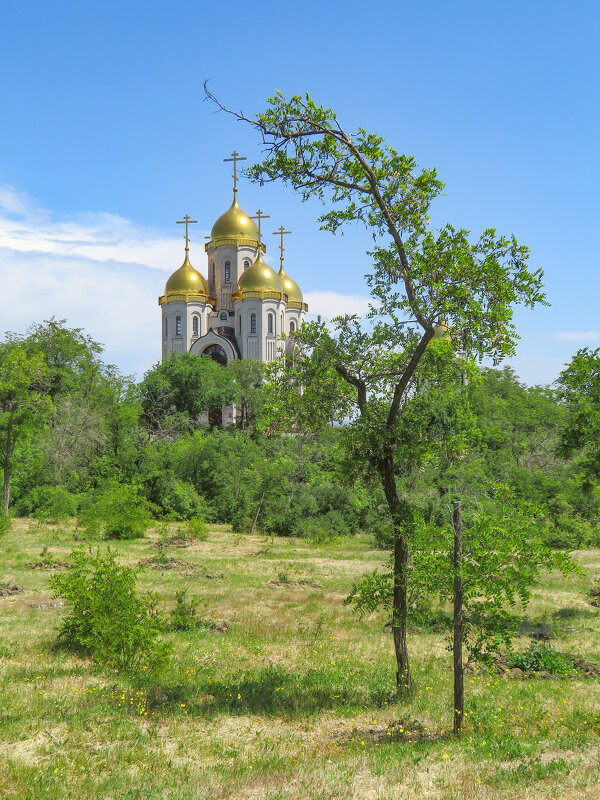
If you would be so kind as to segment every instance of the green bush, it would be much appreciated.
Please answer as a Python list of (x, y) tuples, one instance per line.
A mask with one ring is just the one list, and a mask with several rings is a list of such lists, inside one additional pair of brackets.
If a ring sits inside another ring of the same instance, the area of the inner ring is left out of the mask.
[(111, 482), (106, 488), (95, 497), (91, 505), (80, 514), (80, 520), (89, 536), (94, 536), (102, 532), (106, 539), (132, 539), (142, 537), (151, 520), (151, 505), (142, 495), (139, 487), (132, 484), (122, 484)]
[(205, 519), (201, 516), (197, 516), (188, 520), (185, 525), (185, 528), (187, 535), (199, 541), (205, 541), (208, 537), (208, 526)]
[(194, 600), (189, 600), (187, 590), (183, 589), (176, 594), (176, 604), (171, 612), (170, 627), (175, 630), (182, 631), (189, 631), (198, 627), (199, 621), (196, 609), (198, 603)]
[(0, 538), (10, 532), (12, 526), (12, 522), (10, 516), (5, 514), (0, 511)]
[(71, 606), (60, 627), (59, 638), (71, 645), (80, 645), (100, 664), (119, 670), (146, 670), (152, 673), (161, 669), (168, 656), (170, 647), (159, 638), (165, 627), (165, 622), (157, 607), (156, 598), (152, 595), (139, 596), (135, 591), (136, 575), (132, 568), (117, 564), (114, 551), (109, 548), (103, 550), (74, 551), (71, 555), (72, 568), (51, 578), (50, 583), (55, 596), (66, 600)]
[(529, 651), (522, 653), (511, 653), (506, 661), (509, 668), (518, 668), (526, 672), (539, 672), (543, 671), (564, 676), (574, 674), (574, 669), (572, 663), (568, 657), (555, 651), (550, 645), (539, 644), (532, 640)]
[(32, 505), (31, 515), (37, 519), (48, 522), (59, 522), (67, 519), (76, 516), (78, 511), (78, 497), (69, 492), (64, 486), (47, 486), (35, 487), (30, 493), (30, 501)]

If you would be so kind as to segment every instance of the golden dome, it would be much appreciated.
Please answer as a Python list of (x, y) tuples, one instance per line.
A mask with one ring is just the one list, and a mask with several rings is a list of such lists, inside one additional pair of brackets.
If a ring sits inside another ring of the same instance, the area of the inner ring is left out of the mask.
[(287, 275), (282, 264), (278, 273), (283, 285), (285, 294), (287, 295), (287, 303), (296, 303), (303, 304), (303, 295), (297, 283)]
[(225, 213), (220, 216), (214, 224), (211, 231), (211, 242), (215, 247), (223, 240), (240, 239), (240, 238), (249, 240), (254, 246), (258, 246), (258, 231), (255, 223), (239, 206), (237, 202), (237, 190), (234, 190), (234, 196), (232, 205)]
[(450, 340), (450, 328), (447, 323), (445, 319), (441, 319), (439, 323), (433, 327), (434, 333), (432, 338), (437, 340), (441, 339), (446, 340)]
[(257, 296), (266, 293), (272, 294), (275, 293), (282, 297), (284, 290), (282, 282), (279, 276), (272, 268), (267, 265), (262, 256), (260, 250), (256, 261), (247, 269), (243, 273), (238, 282), (237, 296), (242, 298), (245, 296)]
[(186, 301), (190, 299), (198, 300), (202, 302), (209, 302), (209, 288), (206, 280), (191, 264), (186, 250), (185, 260), (181, 267), (174, 272), (166, 282), (165, 289), (164, 301), (181, 300)]

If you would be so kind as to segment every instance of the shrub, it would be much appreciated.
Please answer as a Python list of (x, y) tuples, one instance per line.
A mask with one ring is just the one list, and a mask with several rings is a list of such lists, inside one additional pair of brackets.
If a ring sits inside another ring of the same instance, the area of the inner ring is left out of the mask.
[(151, 504), (141, 495), (139, 486), (128, 484), (122, 484), (111, 482), (104, 490), (95, 497), (91, 505), (81, 513), (80, 520), (84, 526), (88, 535), (94, 536), (102, 531), (105, 537), (109, 539), (132, 539), (142, 537), (150, 521)]
[(10, 532), (12, 526), (12, 522), (10, 516), (5, 514), (0, 511), (0, 538)]
[(199, 621), (196, 610), (197, 602), (194, 600), (189, 600), (187, 590), (183, 589), (176, 594), (176, 604), (171, 612), (170, 627), (175, 630), (182, 631), (189, 631), (198, 627)]
[(169, 646), (158, 638), (165, 627), (165, 623), (157, 608), (156, 599), (153, 595), (138, 596), (135, 589), (136, 575), (133, 569), (116, 563), (114, 551), (108, 548), (104, 550), (75, 551), (71, 554), (72, 568), (51, 578), (50, 583), (56, 597), (66, 600), (71, 606), (60, 628), (59, 637), (71, 645), (79, 645), (89, 652), (98, 663), (119, 670), (147, 670), (153, 673), (162, 667), (169, 653)]
[(69, 492), (64, 486), (46, 486), (35, 487), (30, 493), (30, 500), (32, 508), (31, 515), (38, 519), (48, 522), (59, 522), (67, 519), (76, 516), (78, 509), (78, 497)]
[(549, 645), (545, 645), (539, 644), (535, 641), (531, 641), (530, 650), (523, 653), (511, 653), (506, 661), (509, 668), (518, 668), (526, 672), (539, 672), (543, 671), (559, 675), (570, 675), (574, 673), (574, 669), (571, 660), (566, 656), (557, 652)]
[(205, 519), (201, 516), (197, 516), (190, 519), (186, 522), (185, 528), (187, 535), (200, 541), (205, 541), (208, 537), (208, 526)]

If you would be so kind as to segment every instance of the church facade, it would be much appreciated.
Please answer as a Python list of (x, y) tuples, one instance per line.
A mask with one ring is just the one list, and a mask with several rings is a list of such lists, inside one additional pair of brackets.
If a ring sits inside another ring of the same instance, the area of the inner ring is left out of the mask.
[(189, 352), (210, 357), (224, 365), (235, 359), (251, 358), (263, 362), (273, 361), (284, 351), (286, 339), (301, 326), (307, 308), (299, 285), (286, 274), (283, 265), (283, 234), (287, 232), (281, 226), (280, 265), (278, 273), (266, 263), (263, 256), (266, 250), (261, 238), (261, 212), (253, 219), (238, 206), (235, 174), (232, 206), (216, 220), (205, 248), (208, 258), (208, 277), (204, 277), (189, 261), (187, 226), (189, 219), (186, 215), (186, 242), (184, 263), (167, 279), (164, 294), (157, 299), (162, 311), (162, 361), (174, 353)]

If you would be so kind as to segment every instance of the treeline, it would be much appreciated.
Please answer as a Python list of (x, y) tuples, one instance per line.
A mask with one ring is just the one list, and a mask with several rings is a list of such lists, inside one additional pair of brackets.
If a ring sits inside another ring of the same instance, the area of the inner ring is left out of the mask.
[[(311, 435), (296, 429), (286, 436), (275, 432), (267, 409), (269, 394), (259, 362), (237, 361), (225, 369), (208, 359), (184, 355), (152, 368), (138, 384), (102, 361), (102, 348), (79, 329), (69, 329), (63, 322), (51, 320), (35, 326), (23, 335), (8, 334), (0, 346), (0, 438), (5, 504), (13, 515), (55, 520), (76, 516), (91, 529), (102, 527), (108, 518), (116, 519), (109, 533), (115, 536), (137, 535), (152, 517), (179, 520), (202, 517), (211, 522), (231, 523), (234, 530), (305, 536), (317, 541), (361, 531), (373, 534), (381, 546), (389, 545), (390, 529), (381, 490), (360, 467), (361, 454), (348, 446), (345, 425), (326, 426)], [(568, 412), (555, 389), (523, 386), (510, 369), (486, 370), (467, 389), (474, 420), (464, 457), (447, 461), (434, 460), (417, 475), (397, 476), (405, 492), (411, 492), (428, 517), (447, 514), (446, 493), (481, 502), (481, 488), (494, 483), (509, 486), (516, 495), (543, 508), (539, 532), (546, 543), (556, 547), (600, 546), (598, 495), (586, 480), (581, 456), (559, 455)], [(234, 403), (239, 411), (237, 425), (207, 427), (205, 410)], [(444, 428), (444, 409), (440, 409), (436, 424)]]

